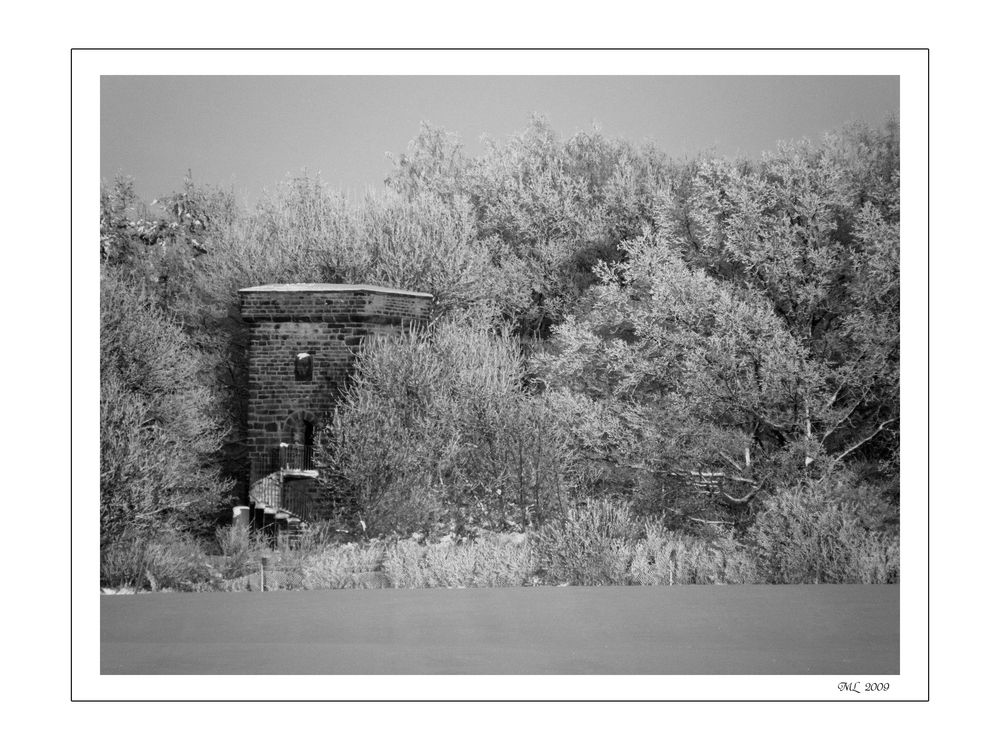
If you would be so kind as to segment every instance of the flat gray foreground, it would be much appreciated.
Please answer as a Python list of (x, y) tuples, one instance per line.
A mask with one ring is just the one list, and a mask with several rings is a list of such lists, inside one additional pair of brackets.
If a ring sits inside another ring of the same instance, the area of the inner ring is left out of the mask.
[(101, 674), (795, 674), (878, 675), (899, 673), (899, 586), (827, 585), (789, 586), (689, 586), (669, 587), (572, 587), (556, 588), (288, 591), (261, 593), (160, 594), (101, 597)]

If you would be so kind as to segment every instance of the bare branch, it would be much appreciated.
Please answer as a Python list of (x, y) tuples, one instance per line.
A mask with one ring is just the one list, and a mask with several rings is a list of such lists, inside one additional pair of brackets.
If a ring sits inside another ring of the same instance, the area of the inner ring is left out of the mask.
[(726, 455), (721, 451), (717, 451), (718, 455), (732, 466), (738, 471), (742, 471), (744, 467), (742, 466), (733, 459)]
[(894, 417), (883, 422), (869, 435), (853, 445), (832, 460), (835, 462), (840, 461), (848, 455), (856, 450), (882, 432), (885, 427), (899, 419), (898, 417)]
[(709, 520), (687, 515), (682, 512), (672, 508), (667, 508), (668, 511), (687, 520), (688, 520), (704, 524), (725, 525), (735, 525), (735, 522), (722, 520)]
[(725, 492), (721, 492), (721, 494), (728, 502), (728, 504), (737, 505), (743, 505), (749, 502), (756, 493), (762, 488), (763, 484), (761, 483), (753, 487), (748, 493), (741, 497), (735, 498)]
[(850, 377), (853, 373), (854, 367), (852, 367), (850, 372), (842, 380), (829, 400), (825, 403), (825, 408), (829, 409), (833, 407), (837, 399), (849, 381)]
[(850, 409), (827, 430), (825, 432), (820, 442), (823, 443), (838, 429), (840, 425), (850, 417), (861, 404), (863, 400), (858, 400)]
[(749, 478), (739, 477), (728, 475), (723, 477), (729, 481), (746, 484), (755, 484), (755, 480)]

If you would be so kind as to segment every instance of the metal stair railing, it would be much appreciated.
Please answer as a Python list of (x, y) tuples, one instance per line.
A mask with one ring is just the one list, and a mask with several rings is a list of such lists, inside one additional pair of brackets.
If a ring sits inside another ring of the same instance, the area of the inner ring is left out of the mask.
[[(301, 479), (286, 477), (287, 466), (292, 466), (297, 459), (300, 466), (309, 464), (304, 461), (310, 457), (293, 451), (287, 464), (279, 460), (281, 454), (280, 450), (274, 452), (270, 459), (258, 457), (251, 464), (251, 479), (248, 493), (247, 504), (256, 508), (253, 518), (256, 526), (265, 507), (277, 513), (286, 513), (302, 521), (312, 520), (312, 499)], [(295, 472), (301, 469), (290, 469)]]
[(295, 444), (288, 444), (282, 443), (279, 447), (277, 453), (277, 459), (278, 467), (284, 471), (314, 471), (315, 469), (313, 462), (313, 451), (312, 446)]

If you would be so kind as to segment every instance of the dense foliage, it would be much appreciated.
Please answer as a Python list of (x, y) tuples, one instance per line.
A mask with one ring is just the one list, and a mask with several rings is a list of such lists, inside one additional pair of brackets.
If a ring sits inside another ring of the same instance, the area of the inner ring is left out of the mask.
[[(371, 343), (361, 353), (351, 389), (327, 422), (320, 452), (328, 491), (346, 533), (363, 537), (454, 534), (470, 539), (491, 533), (532, 531), (547, 564), (576, 569), (569, 579), (587, 581), (588, 556), (631, 550), (620, 580), (657, 580), (657, 554), (694, 555), (705, 538), (732, 561), (725, 580), (746, 580), (750, 568), (773, 580), (889, 580), (884, 561), (898, 553), (899, 391), (899, 126), (851, 126), (820, 141), (787, 143), (756, 161), (703, 158), (681, 161), (589, 131), (564, 140), (537, 117), (524, 132), (469, 157), (453, 135), (425, 126), (395, 165), (383, 191), (349, 201), (309, 176), (294, 178), (246, 209), (229, 193), (185, 183), (181, 191), (144, 207), (125, 178), (101, 187), (102, 329), (102, 542), (146, 537), (162, 528), (203, 531), (206, 517), (232, 499), (232, 479), (241, 479), (246, 378), (244, 333), (236, 309), (236, 290), (252, 284), (302, 281), (374, 283), (432, 292), (437, 317), (426, 332)], [(589, 541), (584, 531), (628, 507), (629, 530)], [(656, 539), (645, 558), (635, 547)]]
[(559, 512), (567, 497), (563, 474), (573, 463), (564, 432), (559, 427), (559, 414), (547, 398), (531, 398), (522, 387), (523, 365), (517, 342), (507, 330), (492, 330), (468, 314), (441, 318), (429, 329), (394, 340), (378, 339), (364, 349), (357, 361), (352, 387), (332, 417), (322, 449), (324, 478), (338, 495), (338, 506), (346, 525), (357, 523), (369, 534), (407, 534), (417, 530), (428, 533), (443, 527), (463, 535), (479, 530), (523, 528)]
[(202, 376), (205, 359), (173, 319), (115, 269), (107, 269), (102, 279), (101, 310), (101, 394), (100, 405), (101, 453), (101, 520), (102, 542), (130, 533), (153, 534), (175, 527), (196, 529), (211, 521), (223, 503), (224, 493), (228, 488), (212, 461), (223, 437), (212, 387)]

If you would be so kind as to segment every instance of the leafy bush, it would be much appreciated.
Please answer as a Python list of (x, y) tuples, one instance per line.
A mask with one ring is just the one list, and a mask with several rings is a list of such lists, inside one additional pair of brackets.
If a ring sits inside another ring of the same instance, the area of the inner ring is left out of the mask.
[(843, 490), (835, 485), (831, 479), (806, 482), (792, 489), (782, 489), (767, 497), (748, 535), (755, 548), (762, 574), (767, 581), (778, 583), (891, 583), (899, 580), (899, 539), (889, 533), (865, 527), (856, 507), (842, 498)]
[(496, 334), (474, 319), (454, 317), (442, 320), (431, 331), (413, 332), (399, 340), (377, 339), (365, 347), (358, 360), (352, 386), (327, 429), (318, 453), (332, 492), (344, 508), (347, 521), (373, 535), (405, 535), (451, 528), (464, 536), (468, 530), (522, 528), (543, 519), (561, 506), (562, 474), (571, 459), (558, 420), (546, 401), (529, 397), (522, 389), (524, 374), (517, 343), (508, 332)]

